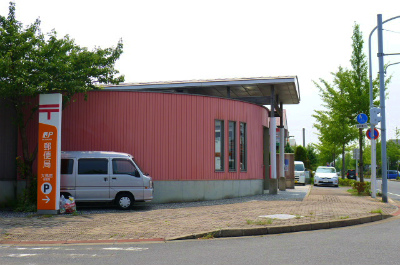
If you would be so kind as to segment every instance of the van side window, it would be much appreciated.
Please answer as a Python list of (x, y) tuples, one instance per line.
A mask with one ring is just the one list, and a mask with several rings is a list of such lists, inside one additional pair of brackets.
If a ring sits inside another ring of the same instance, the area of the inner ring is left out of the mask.
[(136, 169), (132, 162), (130, 160), (124, 159), (113, 159), (113, 163), (112, 161), (113, 167), (113, 174), (124, 174), (135, 175)]
[(61, 159), (61, 174), (73, 174), (73, 161), (74, 163), (73, 159)]
[(78, 164), (78, 174), (108, 174), (108, 159), (96, 159), (92, 158), (94, 159), (79, 159)]

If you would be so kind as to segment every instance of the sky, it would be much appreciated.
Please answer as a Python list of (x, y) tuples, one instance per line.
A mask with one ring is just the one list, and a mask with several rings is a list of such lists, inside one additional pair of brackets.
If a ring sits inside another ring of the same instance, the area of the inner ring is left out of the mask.
[[(396, 0), (354, 0), (318, 1), (304, 0), (300, 1), (252, 0), (203, 0), (199, 1), (181, 0), (73, 0), (65, 1), (43, 0), (16, 0), (16, 17), (25, 25), (29, 25), (40, 17), (42, 33), (47, 33), (54, 29), (60, 37), (68, 34), (78, 45), (92, 49), (96, 47), (106, 48), (116, 45), (121, 38), (124, 45), (124, 51), (115, 67), (124, 75), (126, 83), (248, 77), (297, 76), (299, 81), (301, 104), (283, 106), (287, 109), (289, 133), (296, 139), (297, 144), (303, 144), (303, 128), (305, 128), (305, 144), (318, 142), (317, 130), (312, 126), (315, 121), (312, 117), (314, 110), (322, 110), (322, 102), (314, 82), (319, 82), (320, 78), (332, 82), (332, 72), (336, 72), (339, 66), (350, 68), (352, 36), (354, 23), (358, 23), (363, 33), (365, 53), (368, 57), (368, 38), (371, 31), (377, 24), (377, 14), (382, 14), (384, 20), (400, 15), (400, 2)], [(395, 137), (395, 127), (400, 128), (400, 64), (388, 67), (387, 76), (392, 75), (392, 81), (388, 88), (388, 97), (386, 101), (387, 140)], [(384, 24), (384, 53), (400, 53), (400, 18)], [(377, 33), (372, 36), (372, 67), (374, 78), (378, 72), (377, 47)], [(9, 0), (0, 0), (0, 14), (4, 16), (8, 14)], [(385, 63), (400, 62), (400, 56), (384, 56)]]

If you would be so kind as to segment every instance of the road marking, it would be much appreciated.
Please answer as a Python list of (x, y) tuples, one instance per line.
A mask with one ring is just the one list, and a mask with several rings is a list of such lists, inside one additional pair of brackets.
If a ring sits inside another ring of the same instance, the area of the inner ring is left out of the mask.
[(117, 250), (132, 251), (139, 251), (148, 250), (148, 248), (136, 248), (132, 247), (126, 248), (117, 248), (113, 247), (115, 248), (103, 248), (103, 250)]
[[(388, 194), (400, 197), (400, 195), (399, 194), (395, 194), (390, 192), (387, 192)], [(379, 189), (377, 189), (377, 192), (381, 192), (381, 190)]]
[(11, 257), (26, 257), (31, 256), (35, 256), (38, 254), (10, 254), (6, 256)]

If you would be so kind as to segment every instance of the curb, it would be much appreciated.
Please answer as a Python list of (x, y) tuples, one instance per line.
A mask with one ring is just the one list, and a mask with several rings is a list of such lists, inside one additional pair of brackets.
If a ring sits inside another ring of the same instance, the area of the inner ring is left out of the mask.
[[(352, 218), (340, 220), (332, 221), (310, 223), (306, 224), (290, 225), (277, 226), (265, 227), (251, 228), (241, 229), (225, 229), (217, 230), (195, 234), (191, 234), (187, 235), (169, 238), (166, 238), (166, 241), (194, 239), (219, 238), (224, 237), (258, 236), (263, 235), (289, 233), (307, 231), (326, 229), (343, 227), (357, 225), (372, 222), (383, 220), (392, 217), (396, 215), (390, 215), (374, 214), (374, 215), (358, 218)], [(396, 212), (398, 216), (400, 213), (400, 209)]]

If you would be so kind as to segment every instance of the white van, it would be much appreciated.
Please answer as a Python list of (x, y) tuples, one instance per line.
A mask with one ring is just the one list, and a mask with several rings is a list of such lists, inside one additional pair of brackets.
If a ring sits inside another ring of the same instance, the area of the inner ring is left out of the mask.
[(301, 184), (305, 185), (306, 184), (305, 167), (303, 162), (301, 161), (294, 161), (295, 170), (294, 168), (295, 182), (297, 184)]
[(72, 195), (77, 202), (109, 202), (114, 201), (120, 209), (130, 209), (134, 201), (141, 202), (153, 200), (153, 185), (152, 178), (144, 174), (131, 155), (124, 153), (92, 151), (94, 152), (74, 151), (65, 151), (61, 153), (61, 175), (60, 194), (67, 198)]

